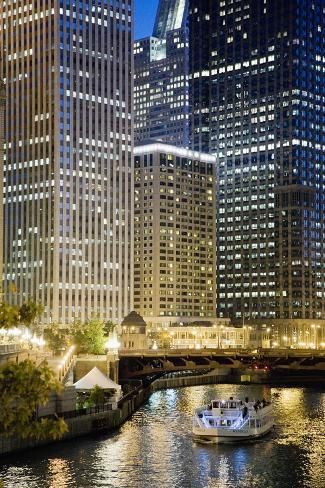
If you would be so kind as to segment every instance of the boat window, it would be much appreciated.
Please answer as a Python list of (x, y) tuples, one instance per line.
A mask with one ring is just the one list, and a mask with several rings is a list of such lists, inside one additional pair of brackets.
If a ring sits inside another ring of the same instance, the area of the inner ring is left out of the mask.
[(232, 421), (231, 420), (227, 420), (227, 426), (231, 426), (232, 425)]
[(237, 408), (237, 406), (236, 402), (231, 402), (230, 407), (231, 408)]
[(223, 426), (227, 426), (227, 420), (223, 419), (220, 421), (220, 425)]
[(213, 402), (213, 408), (219, 408), (219, 402)]
[(250, 427), (255, 428), (255, 419), (251, 419), (250, 422)]
[(209, 424), (212, 426), (214, 426), (214, 422), (211, 418), (209, 421)]
[(257, 428), (261, 427), (261, 421), (257, 419), (256, 422), (256, 426)]

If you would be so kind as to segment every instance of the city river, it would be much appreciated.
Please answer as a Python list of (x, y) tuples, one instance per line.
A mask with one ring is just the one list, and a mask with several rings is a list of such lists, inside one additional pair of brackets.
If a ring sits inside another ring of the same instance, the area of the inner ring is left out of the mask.
[[(291, 388), (271, 388), (260, 386), (248, 386), (216, 385), (159, 391), (152, 395), (149, 401), (118, 431), (112, 434), (80, 439), (33, 450), (2, 460), (0, 467), (0, 476), (6, 488), (182, 488), (325, 488), (325, 392), (317, 389)], [(256, 398), (271, 397), (274, 405), (275, 429), (269, 436), (257, 442), (238, 445), (204, 445), (193, 442), (191, 435), (192, 410), (215, 397), (227, 398), (232, 395), (243, 398), (247, 396)]]

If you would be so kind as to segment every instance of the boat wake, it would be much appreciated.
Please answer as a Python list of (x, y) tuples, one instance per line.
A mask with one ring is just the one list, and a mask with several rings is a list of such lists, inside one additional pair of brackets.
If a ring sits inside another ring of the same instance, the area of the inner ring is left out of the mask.
[(213, 444), (217, 444), (218, 442), (218, 441), (215, 437), (214, 439), (202, 438), (198, 436), (193, 436), (193, 441), (196, 443), (209, 445)]

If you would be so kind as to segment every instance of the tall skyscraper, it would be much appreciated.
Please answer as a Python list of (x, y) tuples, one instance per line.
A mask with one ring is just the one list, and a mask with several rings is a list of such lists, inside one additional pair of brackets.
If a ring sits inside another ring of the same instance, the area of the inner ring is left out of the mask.
[(210, 318), (215, 317), (215, 195), (215, 158), (209, 155), (187, 150), (159, 142), (154, 142), (135, 147), (135, 266), (134, 303), (135, 309), (149, 321), (155, 323), (165, 316), (169, 320), (187, 318)]
[(138, 144), (145, 140), (156, 139), (178, 146), (189, 147), (189, 116), (188, 93), (188, 32), (186, 27), (187, 9), (187, 2), (180, 0), (171, 2), (161, 0), (158, 8), (153, 36), (136, 41), (134, 46), (135, 58), (135, 86), (134, 97), (135, 119), (135, 140)]
[[(4, 136), (4, 124), (6, 101), (6, 93), (5, 86), (2, 80), (0, 78), (0, 182), (4, 181), (3, 180), (3, 173), (4, 151), (4, 145), (5, 141)], [(0, 283), (2, 283), (3, 269), (3, 187), (0, 183)]]
[(217, 293), (218, 315), (242, 320), (253, 319), (276, 319), (280, 321), (325, 319), (325, 126), (324, 122), (325, 100), (325, 5), (323, 0), (222, 0), (212, 1), (190, 0), (191, 101), (192, 105), (191, 133), (193, 148), (217, 155)]
[(166, 38), (168, 32), (173, 30), (177, 30), (185, 27), (187, 19), (187, 6), (188, 0), (160, 0), (159, 3), (153, 32), (153, 36), (161, 39)]
[(16, 301), (32, 298), (40, 301), (46, 305), (45, 320), (66, 323), (78, 317), (82, 320), (94, 315), (119, 321), (132, 307), (133, 203), (132, 119), (133, 75), (132, 0), (95, 0), (89, 1), (55, 0), (44, 2), (27, 1), (21, 2), (11, 1), (1, 2), (0, 13), (1, 56), (3, 61), (2, 72), (6, 87), (7, 105), (5, 128), (4, 201), (4, 289), (6, 293), (11, 282), (17, 287)]

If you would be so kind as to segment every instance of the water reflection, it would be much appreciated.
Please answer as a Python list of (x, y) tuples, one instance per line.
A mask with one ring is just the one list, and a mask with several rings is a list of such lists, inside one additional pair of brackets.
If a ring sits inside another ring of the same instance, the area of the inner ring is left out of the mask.
[[(160, 391), (153, 394), (148, 403), (114, 435), (82, 439), (27, 452), (6, 460), (0, 469), (0, 478), (4, 479), (6, 488), (157, 488), (310, 488), (324, 488), (325, 482), (323, 463), (325, 456), (325, 393), (320, 391), (297, 388), (269, 388), (261, 386), (249, 386), (217, 385)], [(226, 398), (232, 395), (252, 398), (271, 397), (274, 405), (276, 427), (271, 435), (256, 443), (236, 445), (201, 445), (193, 442), (190, 431), (193, 410), (217, 396)]]
[(53, 459), (49, 459), (48, 465), (49, 479), (49, 484), (50, 488), (55, 488), (59, 487), (62, 488), (77, 487), (74, 480), (74, 476), (70, 469), (69, 462), (65, 459), (55, 458)]

